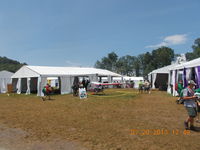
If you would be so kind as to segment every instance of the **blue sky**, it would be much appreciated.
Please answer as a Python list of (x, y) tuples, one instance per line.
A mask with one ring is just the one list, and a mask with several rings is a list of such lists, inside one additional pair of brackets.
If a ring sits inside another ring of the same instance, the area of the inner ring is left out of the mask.
[(105, 56), (110, 52), (115, 51), (119, 56), (130, 55), (136, 56), (161, 46), (168, 46), (174, 49), (175, 53), (184, 53), (192, 50), (191, 47), (195, 39), (200, 37), (200, 28), (199, 11), (200, 1), (198, 0), (145, 0), (0, 0), (0, 55), (33, 65), (66, 66), (93, 66), (95, 62)]

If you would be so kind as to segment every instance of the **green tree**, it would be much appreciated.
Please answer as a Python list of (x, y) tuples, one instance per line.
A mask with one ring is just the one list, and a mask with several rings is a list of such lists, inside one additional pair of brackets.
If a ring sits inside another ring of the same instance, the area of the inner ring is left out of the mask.
[(133, 56), (128, 55), (120, 57), (116, 65), (117, 68), (117, 72), (123, 75), (127, 75), (130, 76), (134, 75), (135, 71), (134, 70), (134, 65), (135, 57)]
[(10, 59), (9, 59), (6, 57), (0, 57), (0, 72), (2, 70), (6, 70), (11, 72), (15, 72), (19, 69), (24, 65), (28, 65), (25, 63), (21, 63), (17, 61)]
[(141, 76), (141, 72), (140, 61), (138, 57), (136, 57), (136, 59), (134, 61), (133, 67), (135, 71), (135, 75), (137, 76)]
[(109, 53), (107, 57), (104, 57), (100, 60), (102, 61), (98, 61), (95, 63), (95, 67), (98, 68), (106, 69), (111, 71), (115, 71), (117, 70), (116, 66), (118, 59), (118, 57), (116, 53), (114, 52), (110, 52), (112, 53)]
[(174, 58), (174, 50), (168, 47), (163, 47), (159, 48), (155, 50), (152, 51), (152, 58), (153, 58), (152, 62), (152, 66), (156, 69), (156, 68), (160, 68), (171, 64), (171, 62)]
[(194, 45), (192, 46), (193, 50), (193, 54), (194, 58), (196, 58), (200, 57), (200, 38), (198, 38), (194, 41)]
[(193, 51), (191, 52), (187, 52), (186, 54), (186, 58), (188, 61), (192, 60), (196, 58), (199, 58), (200, 56), (200, 38), (198, 38), (194, 41), (194, 45), (192, 45), (192, 47)]

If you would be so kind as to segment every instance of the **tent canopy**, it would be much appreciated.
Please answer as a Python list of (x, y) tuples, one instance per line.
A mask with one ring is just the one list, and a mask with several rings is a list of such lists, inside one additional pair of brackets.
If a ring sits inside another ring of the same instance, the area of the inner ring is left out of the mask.
[(118, 74), (107, 70), (102, 69), (90, 68), (70, 67), (59, 67), (39, 66), (24, 66), (21, 68), (12, 76), (13, 80), (13, 84), (19, 95), (22, 92), (26, 91), (26, 94), (30, 94), (31, 91), (36, 90), (38, 96), (42, 96), (43, 94), (42, 90), (45, 85), (46, 85), (48, 76), (49, 77), (60, 77), (60, 81), (61, 85), (60, 87), (61, 93), (62, 94), (70, 93), (72, 89), (71, 88), (75, 76), (83, 77), (88, 76), (90, 81), (98, 81), (98, 77), (102, 77), (107, 76), (111, 81), (111, 77), (118, 77), (122, 76)]
[(164, 73), (168, 74), (170, 70), (179, 65), (180, 64), (173, 64), (166, 66), (152, 71), (152, 72), (149, 73), (149, 75), (155, 73), (157, 74), (158, 73), (166, 74)]
[(185, 68), (190, 68), (198, 66), (200, 66), (200, 58), (199, 58), (192, 60), (185, 63), (180, 64), (170, 69), (171, 70), (177, 70)]
[(36, 77), (42, 76), (45, 77), (49, 77), (66, 76), (84, 76), (97, 74), (99, 76), (109, 76), (118, 77), (122, 76), (118, 74), (107, 70), (102, 69), (90, 68), (71, 67), (57, 67), (39, 66), (23, 66), (22, 68), (15, 73), (12, 77), (13, 78), (19, 78)]

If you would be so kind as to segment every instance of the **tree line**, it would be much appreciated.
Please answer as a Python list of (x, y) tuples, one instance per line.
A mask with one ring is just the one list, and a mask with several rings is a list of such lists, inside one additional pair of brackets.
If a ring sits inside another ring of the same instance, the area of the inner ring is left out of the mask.
[[(147, 76), (147, 74), (154, 70), (171, 64), (171, 62), (175, 60), (175, 57), (181, 55), (179, 54), (175, 54), (173, 49), (168, 47), (163, 46), (154, 50), (151, 51), (153, 52), (147, 52), (143, 54), (136, 56), (127, 55), (120, 57), (114, 52), (109, 53), (108, 55), (104, 57), (100, 60), (97, 60), (94, 66), (97, 68), (106, 69), (111, 71), (116, 72), (122, 75), (133, 76)], [(187, 52), (186, 55), (186, 59), (189, 61), (194, 59), (200, 57), (200, 38), (197, 38), (192, 46), (193, 51), (191, 52)]]
[(25, 63), (21, 63), (15, 60), (10, 59), (6, 57), (1, 57), (0, 55), (0, 71), (5, 70), (9, 71), (14, 73), (15, 72), (19, 69), (24, 65), (28, 65)]

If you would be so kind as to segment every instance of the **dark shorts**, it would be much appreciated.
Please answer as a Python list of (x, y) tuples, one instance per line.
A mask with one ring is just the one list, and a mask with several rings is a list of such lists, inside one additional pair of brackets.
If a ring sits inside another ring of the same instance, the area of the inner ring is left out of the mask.
[(197, 105), (197, 111), (199, 114), (200, 110), (200, 106)]
[(197, 111), (195, 107), (186, 107), (186, 109), (190, 118), (191, 116), (193, 118), (197, 116)]
[(143, 90), (143, 86), (139, 86), (139, 90)]

